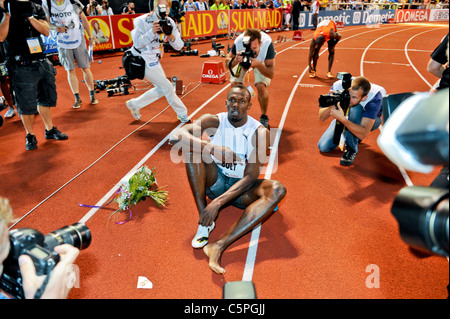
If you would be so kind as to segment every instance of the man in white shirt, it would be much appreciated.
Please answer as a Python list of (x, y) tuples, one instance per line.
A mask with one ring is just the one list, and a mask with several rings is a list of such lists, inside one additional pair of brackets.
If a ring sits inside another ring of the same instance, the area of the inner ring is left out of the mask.
[[(175, 23), (172, 18), (168, 17), (169, 9), (167, 0), (159, 0), (154, 11), (140, 16), (134, 19), (134, 28), (131, 33), (133, 44), (131, 51), (132, 55), (140, 55), (146, 61), (145, 72), (145, 79), (152, 83), (154, 87), (138, 97), (127, 101), (126, 106), (137, 121), (141, 118), (140, 110), (163, 96), (165, 96), (169, 104), (176, 113), (179, 120), (183, 123), (190, 122), (187, 112), (187, 108), (176, 94), (171, 83), (167, 78), (161, 65), (160, 60), (163, 54), (163, 42), (167, 39), (172, 48), (178, 51), (184, 47), (184, 43)], [(168, 23), (164, 30), (159, 23), (163, 15)]]
[[(226, 102), (227, 112), (223, 112), (216, 115), (208, 114), (203, 115), (192, 124), (187, 125), (174, 132), (171, 136), (170, 143), (179, 146), (174, 148), (177, 153), (180, 148), (185, 158), (187, 175), (199, 214), (198, 230), (191, 243), (194, 248), (202, 248), (209, 259), (209, 268), (217, 274), (225, 274), (226, 270), (220, 265), (221, 256), (227, 247), (270, 217), (286, 194), (286, 189), (281, 182), (265, 179), (259, 179), (259, 175), (269, 153), (270, 137), (269, 130), (247, 114), (251, 106), (251, 95), (247, 88), (240, 83), (231, 88), (228, 93)], [(227, 205), (231, 205), (244, 210), (241, 216), (226, 232), (223, 236), (213, 243), (208, 243), (209, 234), (215, 228), (215, 221), (220, 209)], [(203, 133), (209, 134), (210, 141), (202, 139)], [(206, 196), (213, 200), (207, 205)]]

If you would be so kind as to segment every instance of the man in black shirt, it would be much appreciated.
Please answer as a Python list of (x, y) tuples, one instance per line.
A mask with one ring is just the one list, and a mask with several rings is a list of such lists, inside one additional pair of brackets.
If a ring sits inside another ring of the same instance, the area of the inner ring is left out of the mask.
[(22, 122), (26, 131), (26, 150), (33, 150), (37, 148), (37, 140), (33, 130), (34, 118), (38, 112), (41, 116), (45, 125), (45, 139), (67, 140), (68, 136), (53, 126), (51, 108), (56, 106), (57, 97), (54, 67), (46, 57), (44, 53), (45, 48), (40, 35), (49, 36), (49, 29), (45, 13), (40, 5), (27, 1), (12, 1), (5, 8), (5, 0), (0, 0), (0, 41), (4, 43), (8, 68), (16, 100), (16, 106), (21, 116)]
[(427, 69), (432, 74), (439, 78), (440, 78), (439, 83), (436, 89), (438, 90), (448, 88), (450, 83), (449, 56), (448, 58), (449, 42), (449, 34), (447, 34), (439, 45), (433, 52), (429, 61)]

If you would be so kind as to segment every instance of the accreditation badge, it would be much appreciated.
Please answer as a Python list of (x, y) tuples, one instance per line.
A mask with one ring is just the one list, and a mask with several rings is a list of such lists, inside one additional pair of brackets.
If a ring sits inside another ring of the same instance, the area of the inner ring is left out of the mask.
[(39, 40), (40, 39), (36, 37), (34, 38), (30, 38), (26, 39), (27, 43), (29, 49), (31, 54), (41, 53), (43, 52), (41, 44)]

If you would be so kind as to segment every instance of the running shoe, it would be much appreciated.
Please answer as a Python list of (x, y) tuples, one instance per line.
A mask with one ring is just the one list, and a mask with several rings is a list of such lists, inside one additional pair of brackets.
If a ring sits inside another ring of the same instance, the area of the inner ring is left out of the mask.
[(332, 79), (330, 78), (334, 78), (334, 76), (331, 72), (327, 72), (327, 78)]
[(10, 106), (6, 113), (5, 112), (4, 118), (11, 118), (15, 116), (16, 114), (16, 112), (13, 107)]
[(63, 140), (67, 140), (68, 138), (68, 136), (67, 135), (63, 133), (54, 126), (53, 127), (51, 130), (45, 130), (45, 139), (50, 139)]
[(214, 223), (210, 226), (205, 226), (199, 225), (197, 232), (191, 243), (193, 248), (201, 248), (205, 246), (208, 243), (209, 235), (214, 228), (216, 223), (212, 222)]
[(73, 107), (75, 109), (76, 109), (80, 108), (82, 104), (82, 100), (80, 99), (76, 99), (74, 104)]
[(316, 76), (316, 71), (310, 71), (309, 77), (311, 78), (315, 78)]
[(27, 134), (26, 137), (26, 150), (34, 150), (38, 148), (37, 143), (38, 143), (35, 135)]
[(91, 96), (90, 101), (92, 105), (98, 104), (98, 101), (95, 96)]
[(131, 101), (126, 101), (126, 106), (130, 111), (135, 120), (140, 120), (141, 116), (140, 112), (138, 108), (131, 105), (130, 102)]
[(180, 120), (181, 123), (190, 123), (191, 121), (190, 119), (187, 115), (182, 117), (177, 116), (178, 120)]

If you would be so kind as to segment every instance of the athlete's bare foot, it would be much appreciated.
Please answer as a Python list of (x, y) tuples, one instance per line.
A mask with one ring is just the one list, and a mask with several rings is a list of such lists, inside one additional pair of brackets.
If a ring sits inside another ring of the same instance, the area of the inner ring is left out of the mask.
[(221, 256), (223, 252), (224, 251), (220, 250), (217, 244), (211, 243), (212, 244), (208, 244), (202, 249), (209, 258), (209, 266), (215, 273), (224, 275), (226, 272), (226, 270), (220, 266), (220, 262)]

